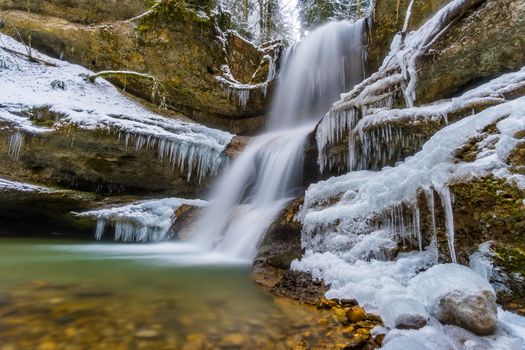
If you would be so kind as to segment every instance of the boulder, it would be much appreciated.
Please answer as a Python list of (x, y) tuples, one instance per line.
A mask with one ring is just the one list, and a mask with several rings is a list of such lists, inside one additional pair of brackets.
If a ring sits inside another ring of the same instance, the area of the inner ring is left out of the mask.
[(409, 290), (422, 301), (428, 311), (442, 323), (456, 325), (479, 335), (489, 335), (495, 330), (497, 322), (497, 315), (496, 294), (492, 286), (484, 279), (469, 268), (455, 264), (442, 264), (435, 266), (424, 272), (417, 275), (410, 283)]
[(497, 307), (495, 295), (489, 291), (485, 290), (477, 293), (471, 294), (456, 290), (441, 296), (434, 308), (434, 314), (441, 322), (458, 326), (473, 332), (478, 335), (489, 335), (495, 330), (497, 321)]

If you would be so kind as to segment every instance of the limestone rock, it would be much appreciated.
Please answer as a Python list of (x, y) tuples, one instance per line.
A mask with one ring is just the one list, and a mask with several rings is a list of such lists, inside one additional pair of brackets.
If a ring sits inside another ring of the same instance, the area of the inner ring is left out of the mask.
[(7, 175), (23, 182), (39, 183), (50, 186), (111, 195), (127, 194), (142, 195), (149, 194), (179, 196), (196, 195), (200, 189), (205, 188), (205, 183), (199, 184), (197, 180), (187, 181), (187, 175), (176, 170), (167, 162), (160, 162), (154, 150), (137, 150), (127, 146), (115, 136), (102, 131), (65, 128), (43, 134), (26, 135), (23, 150), (17, 161), (8, 156), (8, 147), (11, 134), (8, 130), (0, 130), (0, 176)]

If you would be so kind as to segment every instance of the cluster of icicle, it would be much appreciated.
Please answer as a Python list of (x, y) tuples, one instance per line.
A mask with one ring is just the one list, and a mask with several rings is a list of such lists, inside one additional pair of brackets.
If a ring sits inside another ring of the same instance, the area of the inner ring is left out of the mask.
[(123, 206), (105, 209), (94, 210), (75, 214), (82, 217), (91, 217), (97, 219), (95, 236), (97, 240), (101, 239), (109, 226), (114, 227), (114, 240), (126, 242), (156, 242), (164, 240), (168, 238), (171, 227), (176, 219), (175, 213), (179, 207), (185, 204), (200, 207), (204, 206), (207, 202), (200, 200), (192, 200), (176, 198), (168, 198), (164, 199), (138, 202)]
[[(471, 280), (485, 281), (482, 290), (494, 291), (487, 280), (493, 272), (482, 253), (471, 256), (471, 263), (478, 275), (469, 269), (455, 264), (440, 264), (436, 232), (445, 230), (450, 260), (456, 263), (453, 209), (454, 199), (449, 186), (476, 178), (491, 175), (525, 190), (525, 176), (511, 173), (507, 158), (522, 140), (517, 137), (525, 130), (525, 96), (496, 105), (444, 127), (428, 140), (419, 152), (393, 167), (385, 167), (378, 171), (360, 170), (311, 185), (306, 192), (304, 204), (298, 216), (303, 224), (302, 245), (306, 250), (302, 259), (292, 262), (292, 269), (310, 272), (314, 278), (323, 280), (330, 288), (326, 295), (330, 298), (354, 298), (370, 312), (378, 312), (389, 331), (383, 345), (388, 349), (429, 349), (434, 347), (413, 347), (414, 344), (450, 345), (450, 349), (463, 349), (466, 338), (473, 348), (499, 349), (524, 348), (525, 324), (522, 318), (502, 310), (498, 311), (498, 330), (493, 337), (478, 337), (459, 328), (441, 324), (428, 316), (434, 305), (425, 298), (436, 291), (431, 287), (423, 289), (415, 288), (423, 277), (438, 282), (442, 288), (469, 294), (472, 290)], [(430, 319), (426, 327), (408, 331), (396, 329), (395, 320), (404, 315), (408, 317), (420, 315), (423, 319)], [(473, 161), (466, 162), (456, 158), (457, 151), (474, 140), (477, 155)], [(406, 243), (420, 249), (401, 253), (400, 247)]]
[[(461, 102), (473, 104), (481, 102), (473, 98), (497, 96), (497, 91), (480, 91), (480, 96), (464, 96), (464, 100), (457, 100), (441, 106), (441, 108), (413, 109), (417, 79), (416, 70), (416, 61), (440, 35), (450, 21), (476, 5), (480, 0), (454, 0), (440, 10), (428, 21), (417, 30), (409, 33), (403, 40), (401, 34), (395, 37), (392, 43), (390, 52), (377, 72), (353, 88), (350, 92), (341, 95), (341, 99), (336, 102), (320, 123), (316, 131), (316, 137), (319, 154), (318, 163), (321, 170), (337, 167), (346, 167), (350, 170), (367, 168), (374, 164), (363, 164), (363, 157), (354, 154), (359, 151), (374, 156), (384, 154), (388, 157), (390, 151), (382, 149), (376, 151), (376, 143), (366, 141), (368, 124), (357, 124), (362, 120), (384, 119), (386, 115), (396, 115), (399, 122), (402, 113), (407, 119), (425, 122), (429, 121), (438, 122), (447, 121), (447, 115), (460, 107)], [(425, 139), (401, 140), (410, 133), (401, 134), (388, 130), (396, 127), (394, 122), (394, 126), (387, 126), (384, 131), (373, 131), (369, 133), (394, 138), (407, 144), (413, 150), (417, 150)], [(349, 156), (329, 154), (330, 146), (343, 141), (349, 139)], [(391, 110), (394, 102), (401, 93), (405, 97), (406, 110)], [(407, 13), (404, 34), (411, 16)], [(391, 158), (384, 162), (376, 162), (378, 167), (388, 163)], [(364, 144), (364, 147), (355, 147), (356, 140)], [(489, 104), (489, 100), (483, 102)]]
[[(321, 246), (315, 236), (320, 232), (330, 232), (338, 236), (344, 236), (353, 232), (373, 232), (377, 230), (384, 230), (395, 236), (390, 238), (413, 240), (422, 248), (420, 208), (418, 206), (418, 196), (423, 193), (426, 197), (432, 217), (431, 227), (435, 235), (435, 206), (434, 193), (438, 193), (445, 215), (445, 221), (451, 260), (456, 261), (454, 250), (453, 201), (448, 184), (458, 179), (491, 174), (513, 181), (515, 185), (523, 184), (523, 179), (519, 179), (517, 175), (510, 176), (506, 159), (519, 141), (513, 136), (525, 126), (525, 98), (524, 97), (489, 108), (452, 124), (439, 131), (425, 144), (420, 152), (393, 167), (386, 167), (379, 171), (356, 171), (312, 185), (307, 191), (303, 208), (300, 215), (303, 223), (303, 242), (306, 248), (317, 249)], [(480, 139), (477, 145), (478, 155), (475, 161), (468, 163), (455, 162), (455, 154), (466, 142), (474, 138)], [(481, 131), (492, 123), (496, 123), (498, 134), (489, 134)], [(333, 198), (338, 198), (337, 203), (325, 208), (324, 204), (332, 202)], [(333, 235), (329, 234), (320, 239), (332, 239)], [(322, 243), (323, 248), (331, 245)]]
[[(10, 52), (25, 52), (25, 47), (11, 38), (0, 34), (3, 45), (11, 51), (0, 49), (0, 58), (6, 63), (2, 65), (0, 79), (4, 93), (0, 94), (0, 120), (16, 130), (9, 143), (9, 155), (17, 160), (23, 148), (24, 134), (37, 134), (52, 131), (63, 126), (72, 125), (80, 129), (95, 130), (105, 130), (110, 134), (117, 134), (119, 139), (138, 150), (155, 148), (160, 161), (166, 161), (179, 171), (187, 174), (188, 182), (194, 175), (200, 181), (203, 177), (217, 173), (224, 159), (222, 152), (233, 136), (229, 133), (205, 127), (200, 125), (164, 117), (151, 112), (123, 95), (109, 83), (102, 79), (98, 79), (93, 83), (86, 81), (83, 77), (93, 73), (81, 67), (48, 57), (33, 50), (33, 55), (50, 64), (31, 62)], [(44, 107), (58, 116), (51, 128), (39, 127), (33, 124), (28, 115), (31, 109)]]

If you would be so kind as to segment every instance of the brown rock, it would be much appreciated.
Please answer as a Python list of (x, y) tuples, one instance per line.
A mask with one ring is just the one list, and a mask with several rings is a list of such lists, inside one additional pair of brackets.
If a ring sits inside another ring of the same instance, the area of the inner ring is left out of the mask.
[(366, 318), (366, 313), (362, 307), (358, 306), (354, 306), (350, 308), (350, 309), (347, 313), (348, 320), (353, 323), (364, 321)]

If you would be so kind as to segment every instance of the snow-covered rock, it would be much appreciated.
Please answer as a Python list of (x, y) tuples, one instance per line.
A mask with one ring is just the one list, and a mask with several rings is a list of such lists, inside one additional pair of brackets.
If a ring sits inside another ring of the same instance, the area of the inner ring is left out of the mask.
[(496, 295), (492, 286), (484, 279), (469, 268), (455, 264), (437, 265), (418, 275), (410, 283), (410, 288), (413, 294), (419, 296), (423, 301), (426, 307), (437, 319), (446, 324), (453, 324), (469, 330), (478, 335), (485, 335), (490, 334), (495, 330), (497, 322), (497, 314)]
[(398, 297), (390, 300), (384, 305), (381, 308), (382, 319), (385, 325), (390, 328), (409, 329), (419, 329), (427, 325), (429, 315), (420, 301), (412, 297)]

